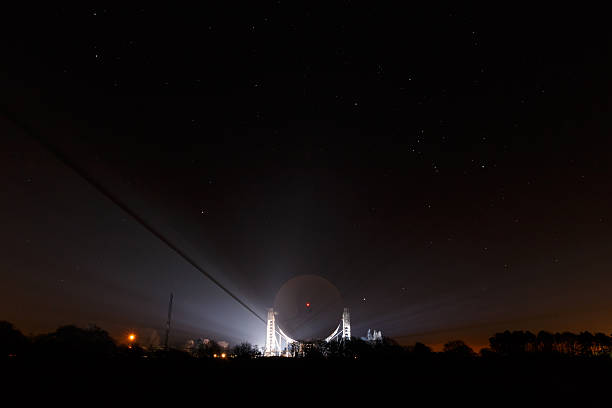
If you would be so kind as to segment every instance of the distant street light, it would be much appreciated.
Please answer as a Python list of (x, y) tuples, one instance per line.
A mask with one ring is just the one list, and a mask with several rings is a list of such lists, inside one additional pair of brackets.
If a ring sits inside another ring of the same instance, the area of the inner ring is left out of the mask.
[(134, 333), (130, 333), (128, 336), (129, 346), (127, 346), (131, 349), (133, 344), (136, 339), (136, 335)]

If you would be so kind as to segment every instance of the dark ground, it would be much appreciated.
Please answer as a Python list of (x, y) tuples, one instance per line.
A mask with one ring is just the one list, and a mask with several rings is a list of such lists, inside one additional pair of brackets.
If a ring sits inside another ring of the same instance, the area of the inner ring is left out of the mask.
[[(608, 391), (612, 373), (612, 361), (608, 359), (553, 358), (542, 356), (515, 359), (495, 358), (479, 358), (460, 361), (437, 356), (425, 359), (403, 359), (367, 361), (289, 359), (221, 360), (180, 360), (142, 359), (94, 362), (64, 361), (8, 361), (3, 370), (7, 375), (6, 389), (28, 398), (39, 397), (46, 401), (61, 400), (70, 402), (93, 401), (106, 404), (121, 402), (141, 406), (149, 402), (157, 404), (166, 399), (172, 407), (189, 402), (206, 406), (217, 400), (222, 404), (234, 405), (243, 401), (251, 405), (269, 404), (273, 406), (289, 404), (329, 406), (336, 403), (416, 406), (541, 406), (548, 407), (561, 406), (590, 407), (609, 406)], [(19, 394), (16, 390), (25, 385), (28, 394)]]

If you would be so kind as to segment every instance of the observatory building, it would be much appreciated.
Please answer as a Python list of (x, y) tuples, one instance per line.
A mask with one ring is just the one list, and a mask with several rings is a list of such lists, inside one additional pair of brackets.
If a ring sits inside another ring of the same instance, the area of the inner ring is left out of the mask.
[[(296, 343), (296, 341), (285, 334), (276, 322), (274, 308), (268, 309), (268, 315), (266, 329), (266, 342), (264, 352), (264, 357), (279, 356), (289, 356), (289, 348), (291, 344)], [(326, 342), (335, 341), (341, 341), (350, 340), (351, 336), (350, 317), (349, 308), (345, 308), (338, 326), (325, 340)]]
[(378, 331), (370, 329), (368, 329), (367, 336), (368, 337), (361, 337), (362, 340), (371, 342), (382, 341), (382, 331)]

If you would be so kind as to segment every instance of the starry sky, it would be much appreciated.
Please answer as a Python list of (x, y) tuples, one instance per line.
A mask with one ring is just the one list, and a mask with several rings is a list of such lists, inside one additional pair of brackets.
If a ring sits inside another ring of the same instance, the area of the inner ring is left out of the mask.
[[(435, 346), (459, 337), (477, 348), (486, 345), (489, 335), (504, 329), (612, 331), (612, 263), (611, 110), (612, 34), (602, 12), (594, 9), (531, 7), (399, 7), (343, 1), (321, 7), (277, 1), (245, 5), (156, 6), (63, 8), (52, 3), (36, 9), (14, 6), (3, 15), (1, 81), (0, 238), (0, 318), (11, 321), (28, 334), (49, 331), (61, 324), (97, 324), (118, 338), (135, 329), (145, 343), (163, 336), (169, 293), (174, 292), (173, 342), (199, 337), (264, 344), (266, 309), (294, 298), (314, 302), (297, 331), (300, 336), (319, 335), (349, 306), (354, 335), (363, 336), (370, 327), (407, 345), (419, 340)], [(110, 200), (96, 184), (174, 244), (254, 312), (249, 311)]]

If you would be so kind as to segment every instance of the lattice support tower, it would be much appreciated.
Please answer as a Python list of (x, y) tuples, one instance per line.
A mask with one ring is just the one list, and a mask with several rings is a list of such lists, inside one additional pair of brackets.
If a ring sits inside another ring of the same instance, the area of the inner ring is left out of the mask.
[(277, 325), (275, 319), (275, 314), (274, 309), (270, 308), (268, 312), (266, 335), (266, 341), (264, 351), (264, 356), (269, 357), (274, 356), (289, 355), (289, 349), (291, 344), (296, 341), (286, 335)]
[(342, 324), (343, 328), (342, 333), (342, 339), (345, 340), (350, 340), (351, 338), (350, 314), (349, 308), (344, 308), (343, 314), (342, 317)]

